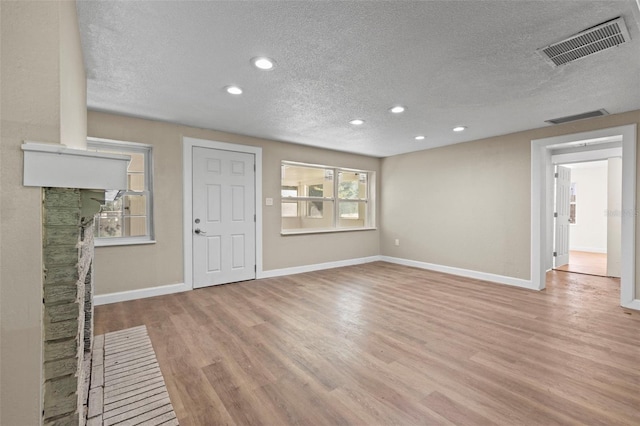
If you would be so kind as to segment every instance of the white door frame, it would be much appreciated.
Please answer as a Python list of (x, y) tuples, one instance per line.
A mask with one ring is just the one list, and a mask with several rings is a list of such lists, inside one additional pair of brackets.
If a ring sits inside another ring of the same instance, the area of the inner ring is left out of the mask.
[(255, 229), (256, 255), (256, 278), (261, 277), (263, 268), (262, 243), (262, 151), (261, 147), (242, 145), (187, 137), (183, 137), (183, 220), (184, 282), (189, 288), (193, 288), (193, 268), (192, 219), (193, 198), (192, 185), (192, 147), (198, 147), (254, 154), (256, 167), (255, 176), (255, 203), (256, 225)]
[(546, 284), (546, 257), (549, 245), (549, 219), (553, 214), (553, 205), (548, 201), (553, 167), (550, 146), (577, 141), (622, 135), (622, 247), (622, 257), (620, 302), (621, 306), (640, 310), (640, 302), (635, 293), (635, 266), (636, 192), (636, 124), (632, 124), (605, 129), (533, 140), (531, 142), (531, 280), (534, 288), (544, 289)]

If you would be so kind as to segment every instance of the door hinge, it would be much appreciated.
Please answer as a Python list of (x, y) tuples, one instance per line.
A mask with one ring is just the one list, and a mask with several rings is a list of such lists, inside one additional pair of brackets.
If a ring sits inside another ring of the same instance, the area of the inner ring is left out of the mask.
[(256, 214), (254, 214), (254, 222), (256, 222), (257, 221), (256, 216)]
[(254, 163), (253, 167), (255, 173), (256, 170), (256, 165)]
[(557, 257), (557, 252), (554, 251), (553, 253), (553, 257)]
[(257, 272), (257, 265), (254, 265), (254, 272)]
[(554, 175), (555, 178), (558, 178), (558, 174), (557, 171)]
[(558, 213), (556, 212), (554, 212), (554, 218), (557, 218), (558, 217)]

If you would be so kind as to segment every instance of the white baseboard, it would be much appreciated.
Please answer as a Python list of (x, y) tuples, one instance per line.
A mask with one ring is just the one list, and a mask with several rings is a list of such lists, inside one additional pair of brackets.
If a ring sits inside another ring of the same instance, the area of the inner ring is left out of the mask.
[(166, 285), (141, 289), (98, 295), (94, 296), (94, 305), (101, 305), (150, 297), (176, 293), (191, 290), (191, 287), (183, 283)]
[(369, 257), (350, 259), (338, 261), (316, 264), (308, 265), (264, 271), (258, 274), (257, 279), (284, 276), (316, 271), (321, 270), (356, 265), (368, 263), (382, 260), (382, 256), (369, 256)]
[[(348, 266), (363, 264), (378, 261), (382, 261), (465, 277), (534, 290), (540, 290), (533, 287), (531, 281), (510, 277), (452, 267), (393, 257), (377, 255), (373, 256), (316, 264), (264, 271), (257, 273), (257, 279), (268, 278), (291, 275)], [(192, 290), (191, 286), (182, 283), (99, 295), (94, 296), (94, 305), (98, 306), (113, 303), (169, 294)], [(634, 300), (631, 305), (625, 307), (640, 310), (640, 300)]]
[(630, 302), (622, 304), (622, 307), (626, 308), (640, 311), (640, 299), (635, 299)]
[(608, 253), (606, 248), (588, 247), (570, 247), (569, 250), (572, 251), (578, 251), (594, 253), (599, 253), (604, 254)]
[(518, 287), (533, 290), (541, 290), (534, 286), (531, 281), (517, 278), (476, 271), (459, 268), (440, 265), (394, 257), (382, 256), (380, 260), (392, 263), (419, 268), (439, 272), (470, 278), (471, 278)]

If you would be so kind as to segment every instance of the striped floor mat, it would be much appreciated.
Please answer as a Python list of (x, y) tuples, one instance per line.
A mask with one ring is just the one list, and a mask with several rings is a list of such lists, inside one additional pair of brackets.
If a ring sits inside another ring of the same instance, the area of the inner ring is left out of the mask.
[(142, 425), (146, 426), (165, 425), (179, 425), (175, 414), (145, 326), (144, 325), (95, 337), (92, 359), (92, 368), (87, 420), (87, 426), (127, 426)]

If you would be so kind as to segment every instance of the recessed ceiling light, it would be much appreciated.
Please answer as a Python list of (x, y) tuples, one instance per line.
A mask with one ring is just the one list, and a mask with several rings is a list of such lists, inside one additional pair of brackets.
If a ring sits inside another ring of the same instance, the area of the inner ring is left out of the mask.
[(399, 105), (397, 106), (391, 107), (389, 111), (393, 113), (397, 114), (401, 113), (405, 111), (405, 107)]
[(229, 86), (225, 87), (226, 92), (233, 95), (239, 95), (243, 93), (243, 91), (240, 87), (231, 85), (233, 86)]
[(256, 57), (251, 59), (251, 61), (256, 68), (263, 70), (270, 70), (274, 68), (275, 67), (275, 63), (276, 62), (271, 59), (264, 57)]
[(421, 135), (417, 136), (416, 135), (415, 140), (424, 140), (425, 138), (425, 136)]
[(353, 125), (360, 125), (364, 124), (364, 120), (360, 119), (354, 119), (349, 122), (349, 123)]
[(461, 132), (465, 130), (466, 128), (466, 126), (456, 126), (458, 127), (454, 127), (453, 130), (455, 132)]

